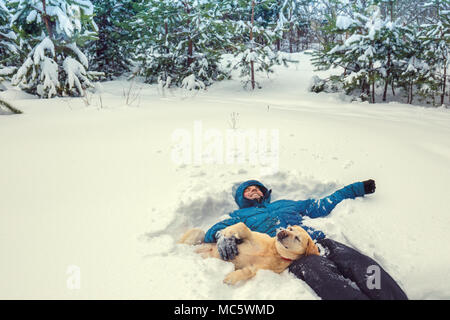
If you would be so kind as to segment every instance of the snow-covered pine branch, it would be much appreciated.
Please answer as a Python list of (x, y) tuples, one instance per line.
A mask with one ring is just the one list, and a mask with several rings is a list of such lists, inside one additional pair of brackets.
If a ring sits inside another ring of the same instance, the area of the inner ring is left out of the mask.
[(55, 96), (83, 96), (85, 89), (93, 86), (91, 82), (95, 75), (87, 71), (89, 67), (87, 56), (78, 47), (95, 38), (97, 27), (92, 18), (94, 13), (92, 3), (87, 0), (10, 0), (13, 13), (12, 25), (21, 31), (22, 39), (30, 49), (24, 62), (13, 76), (12, 83), (30, 93), (35, 94), (43, 98), (51, 98)]

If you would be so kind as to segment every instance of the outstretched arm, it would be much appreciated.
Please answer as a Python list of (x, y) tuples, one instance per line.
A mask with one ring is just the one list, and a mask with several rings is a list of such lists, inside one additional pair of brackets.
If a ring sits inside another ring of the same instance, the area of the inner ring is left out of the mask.
[[(312, 199), (306, 200), (305, 206), (304, 215), (314, 218), (322, 217), (327, 215), (341, 202), (346, 199), (353, 199), (375, 191), (375, 183), (372, 179), (367, 181), (354, 183), (347, 186), (335, 192), (329, 196), (323, 198), (319, 200)], [(371, 188), (367, 187), (372, 180), (373, 184)]]

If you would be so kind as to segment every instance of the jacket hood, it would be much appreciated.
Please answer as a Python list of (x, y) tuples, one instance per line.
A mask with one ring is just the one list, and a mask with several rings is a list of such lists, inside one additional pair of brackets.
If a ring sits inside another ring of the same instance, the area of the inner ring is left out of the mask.
[[(273, 190), (268, 190), (262, 183), (256, 180), (249, 180), (239, 185), (235, 193), (235, 200), (240, 209), (252, 207), (260, 207), (266, 204), (270, 203), (271, 191)], [(244, 190), (250, 186), (258, 186), (261, 190), (263, 194), (263, 198), (260, 203), (256, 200), (249, 200), (244, 197)]]

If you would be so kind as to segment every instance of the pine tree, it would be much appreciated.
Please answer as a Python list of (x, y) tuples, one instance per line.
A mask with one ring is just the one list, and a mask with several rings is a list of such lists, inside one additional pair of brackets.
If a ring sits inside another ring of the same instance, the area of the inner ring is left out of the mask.
[(277, 38), (277, 32), (282, 29), (276, 26), (279, 25), (275, 20), (268, 23), (258, 16), (258, 11), (263, 11), (271, 6), (273, 2), (269, 0), (261, 0), (257, 2), (254, 0), (235, 0), (233, 3), (235, 18), (232, 20), (234, 33), (238, 39), (233, 49), (235, 57), (237, 61), (233, 66), (230, 62), (229, 67), (240, 70), (240, 77), (243, 78), (243, 83), (246, 88), (249, 84), (253, 90), (257, 87), (261, 88), (260, 84), (256, 81), (255, 73), (262, 72), (269, 74), (273, 72), (273, 66), (278, 65), (283, 65), (287, 66), (287, 62), (293, 62), (280, 52), (275, 52), (273, 45)]
[[(277, 25), (275, 29), (277, 31), (279, 30), (283, 32), (276, 40), (277, 50), (281, 50), (283, 47), (283, 41), (288, 44), (286, 46), (290, 53), (299, 51), (308, 46), (309, 42), (308, 38), (312, 19), (312, 11), (314, 8), (314, 4), (315, 0), (275, 0), (271, 6), (276, 16), (275, 20)], [(303, 44), (301, 39), (303, 36)]]
[(318, 0), (299, 0), (294, 11), (294, 16), (296, 19), (296, 25), (298, 37), (299, 38), (297, 51), (305, 50), (310, 48), (310, 44), (315, 41), (312, 28), (313, 23), (318, 10)]
[(141, 2), (140, 12), (131, 24), (135, 38), (136, 56), (139, 66), (138, 75), (144, 76), (147, 82), (159, 84), (166, 87), (173, 85), (181, 86), (189, 89), (198, 88), (204, 88), (210, 85), (215, 81), (223, 79), (229, 76), (220, 67), (221, 54), (230, 44), (232, 35), (228, 30), (228, 25), (224, 18), (224, 13), (227, 9), (226, 1), (219, 2), (215, 1), (201, 1), (185, 0), (181, 1), (167, 0), (163, 1), (157, 0), (145, 0)]
[(343, 33), (335, 31), (336, 22), (338, 16), (345, 16), (352, 17), (353, 11), (349, 3), (344, 3), (338, 0), (318, 0), (314, 6), (315, 8), (313, 21), (311, 23), (311, 27), (313, 30), (318, 41), (322, 51), (331, 50), (336, 43), (341, 39)]
[(407, 103), (412, 104), (416, 93), (416, 89), (422, 90), (426, 90), (426, 85), (424, 86), (425, 82), (430, 78), (429, 65), (422, 59), (424, 50), (423, 43), (419, 38), (420, 30), (417, 28), (412, 28), (412, 32), (405, 35), (398, 59), (398, 69), (395, 78), (396, 86), (402, 88), (406, 95)]
[(119, 76), (131, 70), (132, 63), (131, 59), (132, 47), (132, 39), (130, 30), (128, 28), (128, 21), (132, 20), (136, 14), (136, 1), (132, 0), (124, 0), (120, 1), (112, 0), (92, 0), (95, 12), (94, 21), (98, 27), (98, 39), (90, 43), (88, 47), (88, 52), (91, 69), (103, 72), (108, 80)]
[(408, 92), (411, 87), (411, 81), (415, 83), (417, 79), (412, 80), (410, 73), (413, 65), (418, 66), (418, 54), (412, 51), (411, 45), (417, 50), (417, 44), (412, 45), (406, 41), (414, 42), (414, 30), (408, 26), (404, 26), (400, 19), (392, 20), (393, 15), (383, 16), (379, 6), (365, 6), (360, 8), (353, 8), (353, 17), (346, 15), (338, 15), (333, 23), (331, 31), (339, 35), (336, 43), (327, 46), (314, 54), (313, 62), (318, 69), (326, 70), (332, 67), (343, 67), (343, 72), (340, 76), (332, 78), (335, 81), (342, 82), (348, 94), (360, 89), (362, 99), (368, 99), (371, 103), (375, 103), (376, 89), (379, 84), (383, 87), (383, 101), (387, 100), (388, 88), (390, 84), (395, 95), (395, 86), (403, 86)]
[(80, 49), (86, 42), (95, 38), (97, 28), (92, 19), (93, 11), (93, 4), (87, 0), (10, 0), (13, 14), (12, 24), (19, 32), (21, 40), (26, 42), (31, 49), (25, 61), (15, 74), (12, 80), (13, 84), (18, 86), (27, 92), (38, 95), (42, 98), (50, 98), (56, 96), (75, 96), (83, 95), (86, 88), (94, 86), (91, 81), (95, 74), (88, 72), (89, 65), (87, 57)]
[[(337, 44), (330, 50), (330, 45), (315, 55), (314, 64), (323, 69), (327, 69), (331, 67), (342, 67), (344, 71), (340, 78), (344, 85), (348, 93), (360, 87), (362, 95), (370, 98), (371, 103), (375, 101), (374, 93), (374, 89), (376, 77), (377, 60), (376, 37), (380, 29), (379, 12), (375, 12), (371, 17), (367, 17), (361, 14), (357, 14), (355, 19), (344, 15), (336, 17), (332, 31), (341, 36)], [(350, 33), (352, 35), (347, 38)]]
[(3, 80), (13, 74), (16, 69), (17, 59), (19, 55), (19, 48), (17, 44), (17, 35), (10, 27), (11, 16), (9, 10), (6, 6), (4, 1), (0, 0), (0, 85)]
[(417, 44), (412, 45), (413, 47), (411, 48), (406, 39), (410, 39), (414, 42), (416, 32), (415, 28), (404, 25), (400, 19), (395, 19), (394, 8), (395, 1), (386, 1), (390, 8), (385, 12), (386, 16), (378, 38), (379, 43), (378, 50), (381, 65), (380, 72), (380, 80), (384, 84), (382, 102), (387, 101), (388, 86), (391, 85), (393, 94), (395, 95), (395, 81), (401, 77), (402, 69), (402, 61), (404, 61), (405, 56), (409, 59), (411, 56), (411, 49), (417, 48)]
[(428, 62), (432, 69), (428, 83), (432, 88), (434, 87), (438, 89), (436, 93), (440, 95), (440, 105), (444, 104), (446, 93), (447, 95), (447, 83), (450, 77), (449, 73), (450, 61), (450, 0), (431, 0), (424, 6), (428, 8), (432, 8), (435, 13), (434, 17), (429, 23), (422, 26), (424, 30), (421, 39), (423, 42), (423, 46), (426, 47), (424, 54), (424, 57)]

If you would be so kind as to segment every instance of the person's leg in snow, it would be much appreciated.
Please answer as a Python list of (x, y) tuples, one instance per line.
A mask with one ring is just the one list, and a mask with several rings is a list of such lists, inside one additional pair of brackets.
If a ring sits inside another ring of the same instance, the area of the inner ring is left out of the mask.
[[(322, 239), (317, 242), (325, 249), (325, 256), (305, 256), (293, 262), (289, 268), (289, 271), (299, 278), (305, 281), (316, 293), (320, 297), (325, 300), (404, 300), (408, 297), (389, 274), (377, 263), (372, 259), (353, 249), (338, 242), (328, 239)], [(379, 274), (375, 285), (370, 282), (368, 270), (376, 270)]]
[[(364, 255), (356, 250), (338, 242), (330, 239), (321, 239), (316, 242), (326, 248), (326, 252), (325, 257), (334, 263), (342, 275), (356, 283), (360, 290), (372, 300), (404, 300), (408, 299), (406, 295), (393, 278), (375, 261), (369, 257)], [(374, 280), (368, 278), (373, 272), (377, 273)]]
[(305, 256), (295, 261), (290, 265), (289, 270), (292, 273), (298, 278), (306, 282), (315, 292), (318, 296), (324, 300), (370, 300), (367, 296), (357, 288), (352, 285), (349, 280), (344, 277), (339, 271), (336, 265), (330, 260), (324, 257), (315, 255), (308, 256)]

